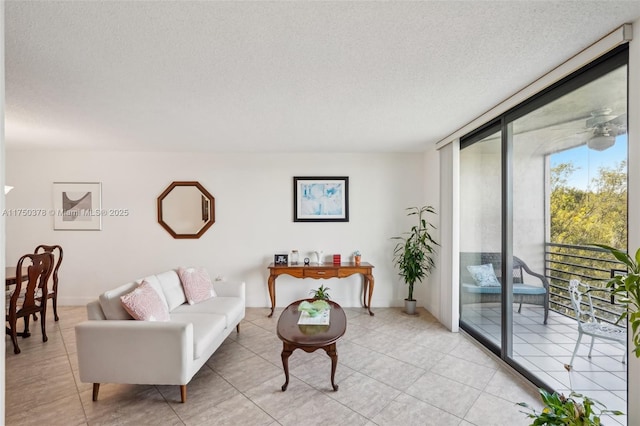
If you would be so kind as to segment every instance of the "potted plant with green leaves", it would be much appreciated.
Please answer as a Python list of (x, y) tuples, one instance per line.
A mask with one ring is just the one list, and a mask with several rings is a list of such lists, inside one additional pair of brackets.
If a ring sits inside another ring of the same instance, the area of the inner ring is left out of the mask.
[(530, 412), (524, 412), (529, 418), (534, 419), (530, 426), (594, 426), (601, 425), (601, 416), (605, 414), (622, 415), (622, 412), (615, 410), (607, 410), (603, 404), (586, 396), (572, 392), (568, 398), (561, 394), (547, 392), (545, 389), (539, 389), (542, 401), (544, 405), (543, 409), (539, 412), (526, 403), (518, 403), (517, 405), (527, 408)]
[(356, 266), (359, 266), (361, 263), (361, 253), (359, 250), (355, 250), (353, 253), (354, 262)]
[(322, 284), (319, 288), (310, 290), (310, 294), (311, 294), (313, 299), (318, 300), (329, 300), (330, 298), (328, 291), (331, 288), (325, 287)]
[(408, 296), (405, 300), (405, 312), (414, 315), (416, 312), (416, 301), (413, 296), (414, 286), (417, 282), (420, 282), (429, 275), (435, 266), (434, 258), (435, 248), (438, 244), (433, 238), (430, 231), (436, 227), (425, 219), (426, 214), (435, 214), (435, 209), (431, 206), (423, 206), (406, 208), (408, 216), (417, 216), (417, 223), (410, 228), (410, 231), (404, 233), (400, 236), (392, 238), (398, 241), (393, 252), (394, 264), (398, 269), (399, 274), (408, 286)]
[(627, 266), (627, 273), (614, 276), (608, 281), (607, 285), (611, 290), (613, 295), (620, 297), (617, 300), (628, 308), (619, 316), (618, 323), (627, 318), (631, 327), (632, 333), (632, 340), (634, 347), (635, 357), (640, 358), (640, 247), (635, 253), (634, 257), (625, 252), (609, 246), (600, 244), (591, 244), (609, 251), (618, 260)]

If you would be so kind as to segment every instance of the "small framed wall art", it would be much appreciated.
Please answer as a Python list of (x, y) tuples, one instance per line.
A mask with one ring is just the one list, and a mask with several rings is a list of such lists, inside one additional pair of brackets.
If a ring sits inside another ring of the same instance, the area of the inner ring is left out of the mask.
[(294, 206), (294, 222), (349, 222), (349, 177), (293, 177)]
[(53, 182), (54, 230), (101, 230), (103, 212), (101, 208), (101, 182), (83, 182), (79, 183), (63, 182)]
[(277, 265), (288, 265), (288, 254), (275, 254), (274, 257), (274, 264)]

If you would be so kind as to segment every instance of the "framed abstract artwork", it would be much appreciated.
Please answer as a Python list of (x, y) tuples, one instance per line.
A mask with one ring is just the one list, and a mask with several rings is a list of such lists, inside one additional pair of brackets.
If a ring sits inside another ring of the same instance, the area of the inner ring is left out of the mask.
[(101, 206), (101, 182), (84, 182), (80, 183), (62, 182), (54, 182), (53, 186), (54, 218), (54, 230), (101, 230), (103, 212)]
[(349, 222), (349, 177), (293, 177), (294, 207), (294, 222)]

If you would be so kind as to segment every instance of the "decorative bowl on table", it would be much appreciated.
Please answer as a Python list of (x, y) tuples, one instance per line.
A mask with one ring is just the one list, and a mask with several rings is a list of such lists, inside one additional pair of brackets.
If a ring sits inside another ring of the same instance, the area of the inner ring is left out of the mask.
[(306, 312), (310, 317), (315, 317), (325, 310), (329, 309), (329, 305), (326, 301), (322, 300), (316, 300), (312, 302), (302, 301), (298, 307), (298, 311), (302, 312)]

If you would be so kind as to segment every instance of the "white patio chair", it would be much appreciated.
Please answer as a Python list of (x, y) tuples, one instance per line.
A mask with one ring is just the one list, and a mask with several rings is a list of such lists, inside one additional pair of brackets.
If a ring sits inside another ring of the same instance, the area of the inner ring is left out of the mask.
[[(583, 335), (591, 336), (591, 342), (588, 357), (591, 358), (595, 338), (603, 339), (617, 342), (621, 344), (625, 347), (625, 352), (622, 359), (622, 363), (625, 363), (627, 355), (627, 332), (625, 328), (605, 323), (598, 322), (595, 317), (591, 295), (589, 292), (589, 285), (582, 283), (576, 279), (571, 279), (569, 285), (569, 291), (578, 326), (579, 335), (576, 344), (570, 363), (567, 367), (571, 369)], [(583, 307), (588, 306), (588, 308)]]

